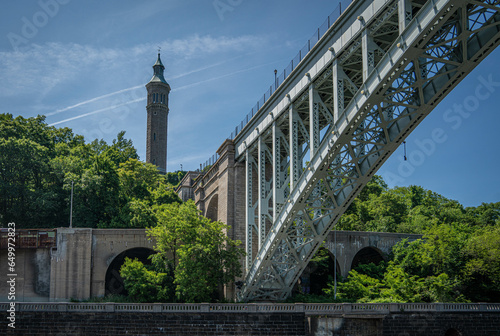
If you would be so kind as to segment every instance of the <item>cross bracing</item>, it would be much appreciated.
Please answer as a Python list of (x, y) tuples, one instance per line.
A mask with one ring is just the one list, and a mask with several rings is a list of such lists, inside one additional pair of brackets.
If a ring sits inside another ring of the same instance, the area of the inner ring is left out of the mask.
[(237, 297), (241, 300), (280, 300), (288, 296), (310, 259), (352, 201), (382, 164), (421, 121), (470, 71), (500, 43), (500, 0), (471, 1), (445, 0), (394, 0), (373, 2), (371, 7), (362, 1), (354, 1), (347, 11), (323, 38), (315, 53), (303, 60), (303, 64), (276, 95), (275, 105), (261, 111), (236, 139), (237, 155), (247, 166), (247, 210), (246, 214), (247, 242), (246, 276), (244, 285)]

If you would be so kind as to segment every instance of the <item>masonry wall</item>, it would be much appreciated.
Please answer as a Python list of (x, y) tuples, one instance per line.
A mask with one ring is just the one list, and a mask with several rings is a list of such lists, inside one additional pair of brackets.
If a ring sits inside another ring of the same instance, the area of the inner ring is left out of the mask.
[(91, 313), (28, 312), (17, 313), (15, 329), (7, 329), (6, 314), (2, 312), (2, 325), (0, 329), (0, 334), (9, 336), (14, 335), (30, 336), (47, 335), (69, 335), (73, 336), (104, 335), (165, 335), (192, 336), (196, 335), (213, 336), (238, 335), (301, 336), (305, 334), (304, 314), (296, 313), (251, 314), (235, 313), (228, 314), (222, 313), (110, 313), (103, 312)]
[[(383, 319), (382, 335), (395, 336), (403, 335), (408, 336), (426, 335), (431, 336), (445, 335), (448, 331), (450, 335), (459, 335), (466, 336), (470, 335), (477, 336), (483, 336), (500, 335), (500, 313), (481, 313), (440, 313), (436, 314), (428, 313), (411, 313), (391, 314)], [(454, 334), (449, 331), (454, 329), (460, 334)]]
[(325, 335), (346, 336), (444, 336), (452, 335), (473, 336), (500, 335), (500, 313), (465, 313), (396, 313), (378, 315), (366, 314), (338, 316), (308, 316), (306, 325), (307, 329), (306, 336), (321, 336)]
[(257, 313), (253, 312), (188, 312), (84, 312), (30, 311), (16, 312), (15, 329), (8, 328), (7, 312), (2, 308), (1, 315), (0, 335), (21, 335), (25, 336), (52, 335), (82, 335), (188, 335), (221, 336), (228, 335), (319, 336), (329, 335), (340, 336), (427, 336), (466, 335), (481, 336), (500, 335), (500, 312), (481, 312), (441, 313), (437, 312), (413, 313), (361, 314), (311, 315), (304, 312)]
[[(177, 335), (291, 335), (320, 336), (328, 335), (345, 336), (433, 336), (500, 335), (500, 303), (395, 303), (363, 304), (357, 303), (327, 304), (300, 303), (290, 304), (257, 303), (243, 304), (172, 304), (71, 303), (16, 303), (13, 308), (9, 302), (0, 302), (0, 331), (0, 335)], [(9, 328), (8, 323), (15, 322), (15, 329)]]

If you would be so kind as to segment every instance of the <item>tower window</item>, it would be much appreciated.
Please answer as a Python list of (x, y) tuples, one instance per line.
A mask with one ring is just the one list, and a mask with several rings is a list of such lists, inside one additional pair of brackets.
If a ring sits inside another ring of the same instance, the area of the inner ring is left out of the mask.
[(155, 161), (157, 160), (153, 159), (153, 164), (157, 164), (156, 163)]
[(157, 115), (157, 111), (154, 111), (153, 114), (156, 115)]
[(156, 133), (154, 133), (153, 135), (153, 139), (155, 142), (156, 138)]

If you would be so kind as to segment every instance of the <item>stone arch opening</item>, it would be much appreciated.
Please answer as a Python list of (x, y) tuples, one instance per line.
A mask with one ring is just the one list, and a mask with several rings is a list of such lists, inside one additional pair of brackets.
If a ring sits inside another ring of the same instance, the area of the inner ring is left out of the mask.
[(124, 286), (122, 277), (120, 275), (120, 268), (124, 263), (126, 258), (134, 259), (136, 258), (140, 261), (147, 265), (152, 264), (148, 257), (156, 253), (153, 249), (139, 247), (126, 250), (117, 255), (110, 264), (106, 272), (105, 283), (105, 295), (109, 295), (113, 294), (118, 295), (127, 295), (127, 291), (126, 291)]
[(300, 278), (298, 290), (302, 291), (303, 293), (320, 295), (324, 294), (323, 289), (327, 287), (329, 283), (333, 281), (335, 272), (337, 273), (337, 280), (340, 281), (341, 277), (341, 269), (337, 259), (336, 262), (334, 256), (328, 249), (321, 247), (305, 269)]
[(453, 328), (451, 328), (447, 330), (444, 335), (447, 336), (462, 336), (462, 332), (461, 334), (457, 329)]
[(366, 264), (373, 263), (377, 265), (381, 262), (385, 260), (384, 255), (380, 250), (374, 247), (365, 247), (358, 251), (354, 257), (352, 262), (351, 265), (351, 269), (355, 269), (357, 267), (362, 264)]
[(218, 195), (214, 195), (210, 200), (209, 204), (208, 205), (206, 213), (206, 217), (213, 221), (217, 221), (218, 219)]

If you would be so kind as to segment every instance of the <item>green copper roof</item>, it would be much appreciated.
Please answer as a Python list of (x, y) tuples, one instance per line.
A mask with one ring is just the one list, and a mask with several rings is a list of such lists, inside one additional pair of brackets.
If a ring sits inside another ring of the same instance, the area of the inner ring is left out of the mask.
[(164, 70), (165, 68), (161, 61), (160, 54), (161, 53), (158, 53), (158, 57), (156, 62), (153, 66), (154, 72), (154, 74), (152, 78), (149, 82), (149, 83), (154, 82), (161, 82), (167, 84), (168, 84), (165, 79), (164, 76)]

